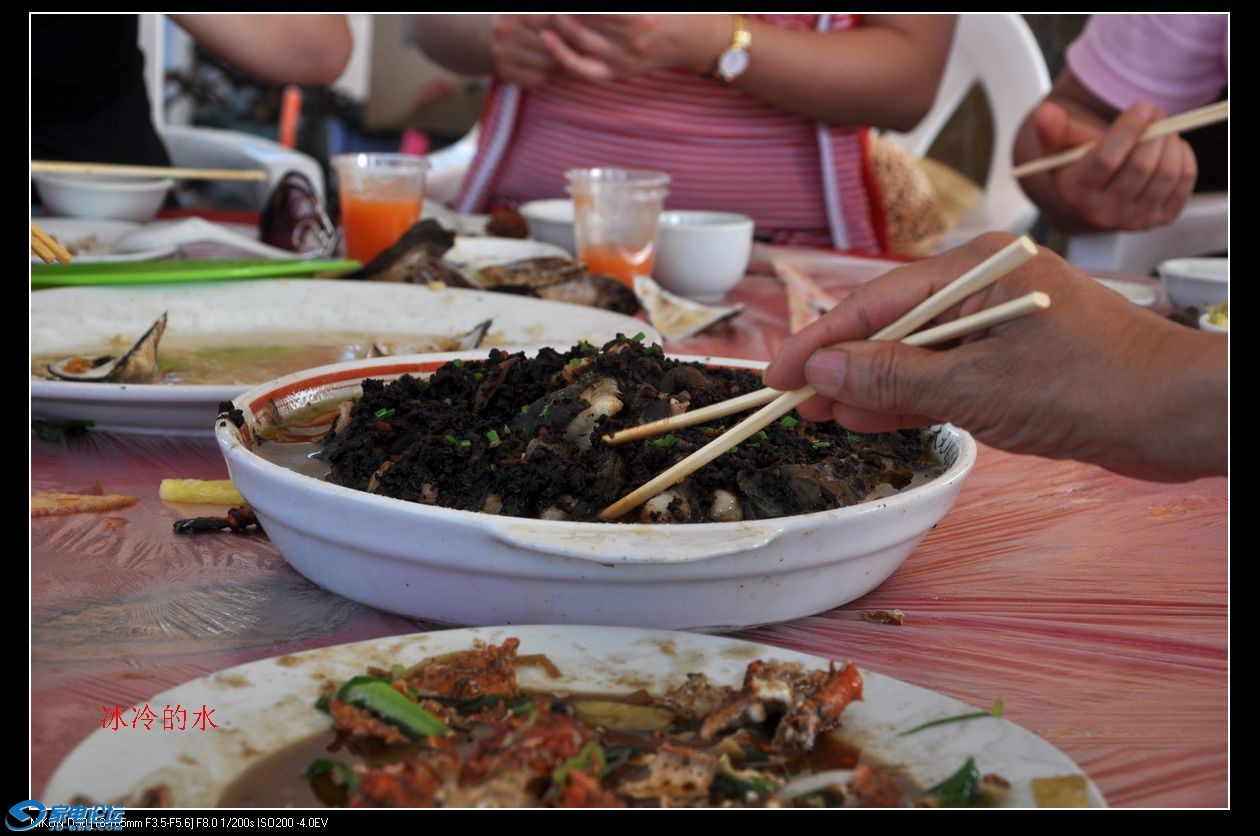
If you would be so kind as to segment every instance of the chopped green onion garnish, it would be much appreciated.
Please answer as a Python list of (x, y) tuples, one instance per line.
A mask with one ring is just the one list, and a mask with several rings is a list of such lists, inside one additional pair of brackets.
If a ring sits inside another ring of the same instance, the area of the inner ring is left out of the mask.
[(405, 679), (406, 670), (403, 665), (396, 663), (391, 666), (391, 677), (395, 680)]
[(591, 741), (582, 748), (577, 755), (565, 761), (553, 771), (552, 779), (555, 786), (563, 786), (567, 780), (569, 773), (575, 769), (587, 772), (597, 777), (602, 775), (606, 766), (606, 759), (602, 748), (597, 741)]
[(418, 406), (422, 405), (422, 401), (417, 399), (407, 401), (408, 405)]
[(860, 443), (862, 440), (862, 436), (858, 434), (851, 432), (847, 432), (846, 436), (849, 442), (854, 443)]
[(443, 440), (447, 443), (452, 444), (452, 445), (457, 444), (458, 440), (456, 437), (451, 434), (447, 434), (443, 436)]
[(979, 711), (966, 713), (933, 720), (900, 733), (901, 737), (926, 729), (942, 725), (955, 723), (973, 719), (978, 719), (991, 717), (1000, 718), (1003, 711), (1003, 699), (999, 696), (995, 701), (991, 710), (987, 712)]
[(394, 417), (396, 410), (393, 408), (384, 408), (373, 413), (377, 419), (385, 419)]
[(814, 442), (812, 446), (816, 449), (822, 449), (832, 447), (831, 442), (824, 442)]
[(551, 406), (551, 401), (545, 404), (540, 412), (538, 417), (541, 418), (545, 417), (548, 413)]
[(458, 368), (463, 366), (463, 361), (459, 359), (455, 359), (451, 361), (451, 365)]
[(585, 355), (589, 355), (597, 353), (597, 349), (591, 344), (585, 341), (581, 341), (578, 346), (580, 352)]
[(662, 353), (659, 347), (652, 345), (643, 349), (643, 356), (648, 357), (658, 356)]
[(665, 449), (673, 447), (678, 442), (675, 436), (671, 434), (668, 434), (661, 438), (648, 440), (647, 443), (656, 447)]
[(799, 424), (799, 420), (790, 415), (789, 415), (780, 420), (780, 425), (788, 429), (793, 428)]
[(727, 453), (734, 453), (738, 451), (739, 449), (739, 445), (737, 444), (738, 445), (734, 445), (728, 449)]
[(633, 342), (642, 342), (646, 336), (645, 332), (641, 331), (631, 338)]
[(443, 398), (443, 403), (448, 406), (452, 406), (452, 402), (450, 398)]
[(485, 375), (479, 371), (474, 373), (474, 381), (479, 382), (483, 380)]
[(486, 433), (486, 437), (492, 446), (499, 444), (501, 441), (497, 431), (492, 429)]
[(758, 432), (758, 436), (762, 441), (768, 441), (768, 434), (763, 430)]
[(521, 409), (521, 414), (525, 414), (529, 412), (529, 405), (524, 405)]
[(496, 464), (492, 463), (490, 465), (490, 469), (491, 471), (495, 471), (498, 469), (497, 468)]
[(471, 441), (467, 440), (459, 440), (459, 447), (467, 447), (471, 446)]
[(579, 366), (583, 363), (583, 358), (579, 357), (575, 357), (569, 361), (569, 365), (574, 367)]

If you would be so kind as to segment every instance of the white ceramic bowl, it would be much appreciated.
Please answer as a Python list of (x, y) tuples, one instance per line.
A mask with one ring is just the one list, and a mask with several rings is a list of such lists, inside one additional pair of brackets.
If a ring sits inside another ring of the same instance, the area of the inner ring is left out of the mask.
[(653, 278), (666, 289), (683, 296), (707, 303), (717, 303), (743, 278), (750, 259), (754, 223), (748, 216), (732, 213), (700, 211), (668, 211), (661, 214), (653, 273)]
[[(332, 365), (284, 377), (250, 390), (233, 401), (246, 417), (243, 430), (222, 416), (216, 421), (216, 437), (235, 485), (248, 500), (276, 547), (295, 569), (316, 584), (364, 604), (410, 617), (448, 624), (595, 624), (718, 631), (783, 621), (831, 609), (865, 594), (886, 579), (951, 507), (976, 458), (976, 445), (968, 434), (946, 424), (933, 445), (947, 469), (939, 478), (888, 497), (819, 513), (765, 520), (687, 525), (612, 524), (521, 519), (423, 505), (338, 486), (273, 464), (252, 452), (253, 427), (272, 402), (282, 415), (316, 402), (354, 397), (364, 376), (387, 379), (430, 372), (451, 359), (481, 359), (483, 352), (366, 360)], [(765, 364), (697, 357), (689, 359), (735, 367), (760, 368)]]
[(1157, 267), (1169, 300), (1176, 309), (1194, 307), (1201, 310), (1224, 301), (1228, 295), (1229, 258), (1188, 258), (1165, 261)]
[(112, 177), (89, 177), (42, 173), (36, 173), (32, 176), (44, 207), (52, 215), (89, 218), (100, 218), (144, 222), (152, 219), (160, 208), (173, 184), (173, 180)]
[(1200, 329), (1208, 332), (1229, 334), (1229, 328), (1220, 326), (1210, 321), (1210, 315), (1207, 311), (1200, 315), (1198, 323)]
[(574, 208), (573, 201), (569, 199), (550, 199), (533, 201), (523, 204), (518, 210), (528, 223), (531, 234), (534, 239), (564, 248), (569, 254), (577, 253), (574, 229)]

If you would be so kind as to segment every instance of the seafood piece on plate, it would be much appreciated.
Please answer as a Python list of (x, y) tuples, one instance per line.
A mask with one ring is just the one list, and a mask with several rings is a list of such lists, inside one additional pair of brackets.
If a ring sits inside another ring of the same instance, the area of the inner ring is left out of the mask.
[(461, 351), (479, 348), (494, 320), (485, 320), (466, 332), (449, 338), (429, 339), (414, 343), (395, 340), (377, 340), (372, 343), (368, 357), (383, 357), (439, 351)]
[(49, 364), (48, 369), (51, 374), (64, 380), (84, 382), (148, 382), (156, 376), (158, 370), (157, 349), (167, 323), (167, 313), (163, 314), (129, 349), (117, 357), (109, 355), (92, 358), (77, 356), (64, 357)]
[(386, 281), (425, 284), (436, 282), (458, 286), (467, 286), (468, 280), (457, 268), (441, 260), (442, 255), (454, 246), (455, 236), (432, 219), (425, 219), (412, 226), (398, 241), (383, 251), (367, 265), (346, 275), (344, 279)]
[(807, 671), (797, 664), (757, 660), (748, 665), (742, 690), (729, 698), (705, 718), (700, 730), (701, 739), (711, 740), (721, 733), (748, 723), (762, 723), (772, 714), (782, 714), (775, 733), (774, 743), (784, 750), (808, 751), (812, 749), (817, 736), (836, 727), (844, 710), (851, 702), (862, 699), (862, 678), (854, 665), (846, 665), (837, 670), (834, 665), (829, 671)]
[(681, 297), (667, 291), (648, 276), (635, 276), (634, 294), (647, 313), (649, 321), (662, 335), (666, 340), (681, 340), (695, 335), (718, 323), (735, 316), (744, 310), (744, 305), (724, 306), (710, 306)]
[(506, 264), (482, 268), (476, 275), (477, 284), (487, 290), (523, 293), (534, 297), (607, 309), (631, 315), (638, 311), (639, 305), (633, 293), (622, 283), (613, 276), (588, 273), (582, 263), (561, 257), (546, 257), (520, 260)]

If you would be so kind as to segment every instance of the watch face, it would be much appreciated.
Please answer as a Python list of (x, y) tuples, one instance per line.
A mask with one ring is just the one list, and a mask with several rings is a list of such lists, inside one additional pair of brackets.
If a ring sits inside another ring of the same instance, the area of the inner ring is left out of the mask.
[(725, 80), (729, 81), (737, 77), (745, 71), (749, 64), (749, 52), (745, 50), (729, 49), (720, 56), (718, 64), (718, 72)]

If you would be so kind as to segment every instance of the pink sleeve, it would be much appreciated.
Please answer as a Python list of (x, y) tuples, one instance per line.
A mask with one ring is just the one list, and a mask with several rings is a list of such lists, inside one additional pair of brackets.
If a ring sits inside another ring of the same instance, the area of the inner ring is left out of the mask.
[(1121, 111), (1140, 99), (1151, 102), (1168, 114), (1175, 114), (1213, 101), (1228, 84), (1228, 16), (1223, 14), (1185, 15), (1134, 14), (1130, 15), (1094, 15), (1081, 36), (1068, 47), (1067, 62), (1074, 75), (1096, 95)]

